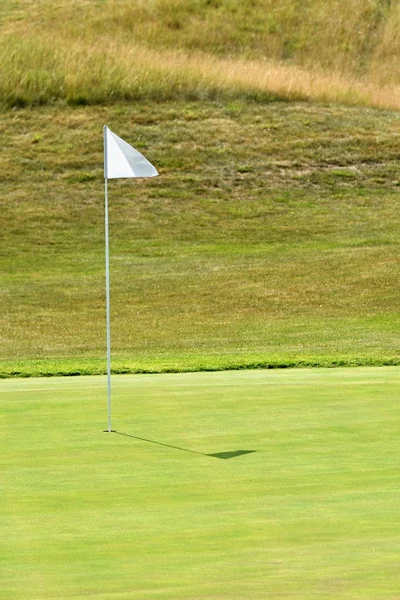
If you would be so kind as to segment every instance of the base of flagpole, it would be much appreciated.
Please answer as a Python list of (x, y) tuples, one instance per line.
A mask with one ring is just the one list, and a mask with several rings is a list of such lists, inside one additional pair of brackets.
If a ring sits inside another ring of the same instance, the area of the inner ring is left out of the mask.
[(109, 433), (116, 432), (116, 430), (112, 430), (106, 429), (107, 430), (103, 430), (103, 432)]

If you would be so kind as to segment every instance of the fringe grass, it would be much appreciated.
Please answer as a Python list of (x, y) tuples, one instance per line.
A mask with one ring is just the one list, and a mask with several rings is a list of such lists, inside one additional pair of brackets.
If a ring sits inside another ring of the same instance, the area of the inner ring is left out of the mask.
[[(400, 357), (396, 356), (341, 355), (337, 356), (267, 356), (258, 355), (244, 358), (239, 356), (206, 356), (171, 358), (147, 358), (134, 360), (130, 359), (117, 359), (113, 361), (112, 374), (152, 374), (236, 370), (275, 369), (298, 368), (376, 367), (400, 365)], [(106, 365), (104, 359), (75, 358), (71, 359), (24, 360), (2, 361), (0, 365), (0, 379), (9, 378), (15, 378), (96, 375), (106, 375)]]

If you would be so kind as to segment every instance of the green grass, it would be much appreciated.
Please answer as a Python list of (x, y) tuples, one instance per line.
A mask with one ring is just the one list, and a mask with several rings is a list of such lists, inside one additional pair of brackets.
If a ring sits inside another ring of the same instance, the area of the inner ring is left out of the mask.
[(0, 157), (2, 253), (1, 298), (2, 375), (23, 374), (99, 373), (104, 371), (104, 260), (102, 152), (102, 126), (104, 122), (143, 152), (160, 170), (159, 179), (109, 182), (110, 201), (113, 368), (120, 372), (211, 369), (259, 366), (397, 364), (399, 341), (398, 282), (399, 226), (399, 178), (397, 164), (400, 121), (396, 112), (305, 104), (261, 103), (173, 102), (97, 107), (7, 111), (0, 114), (3, 145)]
[[(114, 428), (123, 435), (103, 433), (108, 419), (104, 377), (16, 380), (1, 381), (2, 422), (1, 485), (1, 599), (42, 600), (60, 598), (137, 598), (175, 600), (294, 598), (301, 600), (394, 600), (399, 591), (398, 448), (400, 375), (399, 368), (271, 371), (115, 377), (113, 383)], [(224, 453), (225, 457), (239, 450), (255, 451), (224, 460), (210, 455)]]

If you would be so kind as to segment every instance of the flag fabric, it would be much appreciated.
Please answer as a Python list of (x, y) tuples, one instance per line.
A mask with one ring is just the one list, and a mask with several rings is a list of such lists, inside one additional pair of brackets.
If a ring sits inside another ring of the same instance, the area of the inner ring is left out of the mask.
[(122, 139), (115, 134), (105, 125), (104, 128), (104, 175), (105, 179), (122, 178), (145, 178), (157, 176), (158, 172), (152, 164), (139, 152)]

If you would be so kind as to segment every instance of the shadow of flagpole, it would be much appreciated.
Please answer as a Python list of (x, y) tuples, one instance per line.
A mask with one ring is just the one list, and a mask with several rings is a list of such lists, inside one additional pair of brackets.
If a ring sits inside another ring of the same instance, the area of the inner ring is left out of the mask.
[(225, 460), (236, 457), (256, 452), (256, 450), (241, 450), (229, 451), (214, 453), (204, 453), (161, 442), (144, 438), (130, 434), (125, 433), (118, 431), (113, 431), (113, 433), (122, 436), (149, 443), (174, 449), (179, 451), (191, 453), (203, 456), (208, 457), (216, 458)]

